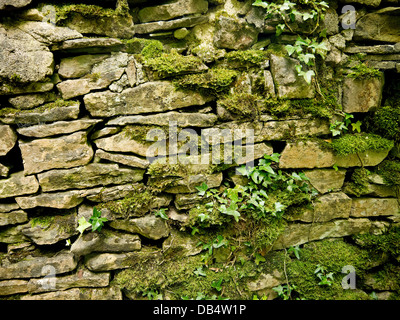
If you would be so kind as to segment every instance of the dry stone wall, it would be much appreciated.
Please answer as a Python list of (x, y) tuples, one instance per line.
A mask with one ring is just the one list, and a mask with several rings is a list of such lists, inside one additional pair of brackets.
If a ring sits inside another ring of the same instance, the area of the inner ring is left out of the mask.
[[(254, 297), (283, 298), (271, 288), (297, 283), (299, 297), (322, 299), (369, 299), (372, 291), (379, 299), (398, 298), (400, 290), (398, 278), (400, 251), (395, 245), (399, 232), (399, 206), (400, 42), (399, 8), (397, 1), (331, 1), (318, 30), (325, 30), (326, 58), (316, 62), (314, 82), (309, 83), (296, 72), (299, 60), (285, 52), (285, 45), (295, 43), (298, 34), (307, 34), (314, 24), (293, 21), (291, 31), (275, 37), (279, 18), (265, 18), (265, 9), (251, 5), (254, 1), (223, 0), (169, 1), (105, 1), (102, 8), (91, 4), (0, 0), (0, 296), (6, 299), (40, 300), (55, 299), (124, 299), (159, 298), (169, 299), (226, 297), (236, 299), (250, 299)], [(275, 153), (281, 154), (273, 169), (292, 174), (303, 172), (315, 192), (311, 201), (293, 203), (278, 224), (256, 223), (243, 211), (239, 220), (221, 213), (206, 227), (200, 223), (211, 212), (204, 204), (211, 201), (195, 188), (204, 185), (219, 192), (248, 184), (248, 179), (236, 173), (234, 168)], [(177, 152), (200, 150), (202, 139), (209, 142), (206, 155), (210, 156), (212, 146), (224, 140), (225, 149), (235, 141), (243, 154), (233, 162), (219, 163), (201, 162), (199, 154), (189, 156), (183, 165), (176, 157)], [(315, 282), (307, 286), (297, 279), (305, 278), (306, 266), (314, 266), (329, 253), (326, 262), (336, 273), (336, 290), (321, 286), (310, 271)], [(358, 290), (340, 289), (340, 272), (331, 262), (356, 265)], [(78, 231), (79, 220), (91, 218), (95, 206), (107, 220), (100, 231)], [(341, 8), (350, 2), (356, 7), (356, 29), (344, 29)], [(300, 262), (286, 250), (294, 247), (304, 252), (303, 272), (294, 268)], [(253, 243), (264, 230), (273, 230), (264, 243)], [(224, 288), (222, 292), (213, 285), (221, 279)], [(157, 139), (146, 134), (157, 129)], [(343, 119), (352, 114), (352, 126)], [(363, 255), (363, 265), (353, 259)], [(288, 266), (289, 274), (285, 274), (283, 258)], [(356, 132), (357, 120), (363, 133)], [(383, 251), (379, 258), (368, 256)], [(341, 135), (332, 135), (336, 127)], [(252, 132), (252, 141), (244, 142)], [(383, 275), (395, 276), (386, 281)]]

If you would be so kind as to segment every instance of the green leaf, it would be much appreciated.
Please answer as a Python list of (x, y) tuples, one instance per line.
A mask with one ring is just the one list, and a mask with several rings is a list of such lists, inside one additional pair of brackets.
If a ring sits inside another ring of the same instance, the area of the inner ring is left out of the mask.
[(277, 37), (281, 35), (285, 28), (285, 24), (278, 24), (276, 27), (276, 35)]
[(205, 278), (206, 274), (203, 269), (203, 267), (198, 267), (194, 273), (195, 274), (198, 276), (204, 276)]
[(284, 210), (284, 209), (287, 207), (279, 202), (275, 202), (274, 207), (275, 205), (275, 210), (276, 212), (280, 212)]
[(352, 129), (353, 131), (357, 131), (359, 134), (361, 131), (361, 127), (362, 123), (359, 121), (355, 122), (357, 123), (351, 123)]
[(308, 53), (306, 54), (301, 54), (298, 56), (299, 60), (303, 62), (308, 65), (313, 65), (313, 60), (315, 59), (315, 55), (313, 54)]
[(199, 191), (198, 194), (198, 195), (203, 196), (204, 196), (206, 192), (208, 189), (208, 187), (206, 183), (204, 182), (199, 186), (194, 187)]
[(155, 216), (158, 217), (159, 217), (165, 220), (168, 220), (169, 218), (166, 212), (167, 209), (163, 208), (159, 209), (159, 210), (155, 212)]
[(260, 262), (265, 262), (266, 260), (263, 256), (257, 253), (255, 253), (255, 261), (256, 265), (259, 265)]
[(296, 50), (296, 48), (294, 46), (290, 45), (286, 45), (285, 48), (289, 55), (290, 57)]
[(88, 228), (92, 226), (92, 224), (86, 221), (85, 217), (81, 217), (78, 221), (78, 227), (76, 228), (80, 233), (81, 234)]

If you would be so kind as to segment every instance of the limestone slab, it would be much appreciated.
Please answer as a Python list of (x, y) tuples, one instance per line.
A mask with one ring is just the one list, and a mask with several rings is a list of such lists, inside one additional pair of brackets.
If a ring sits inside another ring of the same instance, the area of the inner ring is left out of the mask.
[(78, 300), (85, 300), (83, 301), (92, 300), (122, 300), (122, 293), (120, 289), (114, 286), (104, 288), (74, 288), (62, 291), (49, 292), (23, 296), (21, 300)]
[(9, 126), (5, 125), (0, 125), (0, 156), (5, 156), (14, 146), (17, 140), (17, 136), (13, 129)]
[(351, 211), (351, 217), (371, 217), (384, 216), (399, 215), (399, 206), (397, 198), (357, 198), (353, 200)]
[(25, 211), (21, 210), (17, 210), (10, 212), (6, 213), (0, 212), (0, 226), (10, 225), (23, 223), (27, 221), (28, 221), (27, 213)]
[(24, 172), (13, 173), (8, 179), (0, 179), (0, 199), (8, 198), (23, 195), (36, 193), (39, 189), (39, 185), (38, 182), (34, 176), (25, 176)]
[(131, 155), (127, 155), (107, 152), (100, 149), (99, 148), (96, 152), (96, 157), (106, 160), (123, 164), (132, 167), (141, 168), (146, 169), (150, 164), (149, 160), (144, 159)]

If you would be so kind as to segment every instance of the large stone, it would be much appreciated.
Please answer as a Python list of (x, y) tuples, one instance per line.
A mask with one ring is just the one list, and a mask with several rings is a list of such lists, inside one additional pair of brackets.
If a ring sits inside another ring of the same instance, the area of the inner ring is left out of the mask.
[(0, 199), (35, 193), (39, 190), (39, 186), (38, 182), (34, 176), (25, 176), (24, 172), (13, 173), (8, 179), (0, 179)]
[(28, 5), (33, 1), (31, 0), (0, 0), (0, 10), (9, 9), (16, 9), (24, 7)]
[(77, 119), (80, 111), (80, 106), (79, 101), (75, 103), (71, 103), (71, 105), (50, 107), (51, 108), (41, 107), (35, 109), (20, 111), (16, 109), (8, 110), (11, 112), (3, 114), (0, 118), (0, 121), (9, 124), (28, 124), (33, 125), (64, 120)]
[(104, 186), (112, 184), (123, 184), (136, 182), (143, 179), (144, 170), (140, 169), (129, 169), (121, 168), (116, 164), (108, 164), (94, 163), (86, 166), (69, 169), (53, 170), (43, 173), (38, 174), (38, 179), (43, 192), (72, 189), (84, 189), (99, 186)]
[(171, 82), (165, 81), (156, 81), (154, 82), (148, 82), (136, 87), (127, 89), (120, 93), (114, 93), (110, 91), (92, 93), (84, 96), (85, 107), (93, 117), (110, 117), (118, 115), (132, 115), (144, 113), (153, 113), (166, 111), (183, 108), (188, 106), (203, 105), (211, 100), (197, 92), (185, 92), (177, 90)]
[(350, 78), (345, 78), (343, 86), (343, 95), (342, 99), (343, 111), (347, 113), (360, 112), (366, 112), (376, 110), (380, 105), (382, 98), (382, 94), (384, 82), (383, 73), (381, 78), (365, 79), (361, 80)]
[(59, 75), (64, 78), (79, 78), (84, 76), (90, 73), (94, 65), (102, 61), (109, 56), (100, 54), (98, 55), (83, 55), (72, 57), (63, 58), (61, 61), (59, 70), (58, 71)]
[(274, 270), (272, 274), (268, 274), (262, 273), (260, 275), (256, 280), (248, 282), (247, 286), (250, 291), (259, 293), (257, 295), (267, 296), (268, 300), (272, 300), (278, 297), (278, 293), (273, 289), (280, 285), (285, 283), (283, 276), (278, 270)]
[(154, 21), (167, 20), (186, 15), (195, 14), (203, 14), (207, 12), (208, 8), (208, 2), (204, 0), (178, 0), (171, 3), (165, 4), (160, 5), (152, 7), (147, 7), (140, 10), (138, 14), (139, 19), (142, 23)]
[(63, 250), (52, 256), (35, 256), (29, 255), (22, 260), (17, 262), (10, 261), (7, 257), (3, 259), (0, 266), (0, 279), (9, 279), (32, 278), (45, 277), (48, 273), (48, 266), (51, 265), (55, 270), (56, 275), (72, 271), (76, 268), (77, 264), (73, 254)]
[(23, 227), (23, 225), (15, 225), (17, 226), (13, 226), (3, 229), (5, 230), (0, 231), (0, 242), (2, 243), (9, 244), (13, 244), (30, 243), (30, 242), (29, 238), (28, 238), (21, 233), (21, 231)]
[(42, 138), (57, 135), (64, 134), (68, 134), (87, 129), (101, 122), (103, 120), (83, 118), (75, 121), (65, 121), (55, 122), (51, 124), (36, 125), (24, 128), (17, 129), (17, 132), (22, 135), (27, 137)]
[(127, 231), (133, 233), (137, 233), (147, 238), (154, 240), (158, 240), (164, 238), (168, 236), (170, 231), (166, 221), (154, 215), (147, 215), (143, 217), (126, 220), (115, 220), (109, 223), (112, 228)]
[(120, 117), (112, 120), (107, 123), (107, 125), (118, 125), (123, 126), (129, 124), (154, 125), (161, 126), (169, 126), (171, 121), (176, 122), (178, 127), (212, 127), (217, 120), (217, 116), (213, 114), (189, 113), (182, 113), (174, 111), (170, 112), (146, 116), (140, 116), (142, 115)]
[(327, 169), (317, 169), (311, 170), (304, 171), (305, 174), (310, 180), (311, 185), (319, 192), (323, 194), (328, 192), (331, 190), (335, 190), (340, 189), (343, 185), (346, 173), (346, 170), (340, 169), (341, 170)]
[(366, 14), (357, 21), (357, 25), (354, 36), (354, 40), (361, 41), (365, 40), (369, 41), (373, 41), (390, 42), (395, 43), (400, 42), (400, 21), (399, 17), (400, 13), (400, 9), (397, 7), (387, 7), (374, 12)]
[(74, 288), (62, 291), (58, 291), (38, 294), (22, 296), (20, 300), (45, 300), (43, 301), (52, 300), (85, 300), (83, 301), (92, 300), (121, 300), (123, 299), (121, 290), (114, 286), (104, 288)]
[(144, 262), (149, 263), (155, 260), (157, 261), (161, 261), (162, 257), (161, 251), (152, 248), (147, 250), (143, 249), (137, 252), (119, 253), (105, 253), (94, 255), (88, 256), (85, 262), (86, 267), (90, 270), (96, 272), (100, 272), (112, 270), (123, 269), (131, 267)]
[(4, 125), (0, 125), (0, 156), (5, 156), (14, 146), (17, 140), (17, 136), (13, 129), (9, 126)]
[(203, 15), (204, 16), (195, 16), (185, 17), (167, 21), (161, 21), (139, 24), (135, 25), (134, 28), (136, 34), (141, 34), (156, 33), (154, 32), (173, 30), (181, 28), (190, 28), (208, 21), (208, 17)]
[(102, 191), (102, 187), (90, 190), (71, 190), (63, 192), (51, 193), (42, 193), (38, 195), (25, 197), (16, 197), (15, 199), (19, 205), (23, 209), (30, 209), (38, 207), (54, 208), (59, 209), (70, 209), (75, 207), (82, 203), (85, 197), (92, 195), (97, 195)]
[(352, 199), (342, 192), (338, 192), (336, 193), (331, 193), (321, 196), (314, 204), (313, 220), (308, 222), (323, 222), (328, 221), (339, 218), (349, 218), (352, 203)]
[(117, 154), (113, 153), (106, 152), (100, 149), (99, 148), (96, 152), (96, 157), (113, 162), (115, 162), (123, 164), (132, 167), (141, 168), (145, 169), (150, 165), (149, 161), (132, 155)]
[(28, 281), (26, 280), (7, 280), (3, 281), (0, 281), (0, 296), (4, 296), (16, 294), (20, 293), (24, 293), (28, 291)]
[(389, 150), (369, 150), (356, 154), (352, 154), (345, 156), (341, 156), (335, 155), (333, 151), (325, 148), (318, 142), (308, 140), (310, 141), (304, 141), (288, 142), (283, 152), (280, 160), (279, 167), (283, 169), (292, 168), (324, 168), (331, 167), (336, 164), (339, 167), (346, 168), (360, 166), (376, 166), (385, 159), (389, 152)]
[(35, 94), (27, 94), (20, 96), (13, 97), (9, 98), (9, 102), (15, 109), (24, 110), (31, 109), (52, 101), (56, 100), (56, 94), (52, 93), (37, 93)]
[(24, 227), (21, 232), (26, 236), (30, 238), (34, 242), (39, 245), (50, 245), (69, 238), (74, 235), (78, 234), (78, 231), (76, 230), (77, 224), (77, 217), (76, 213), (71, 213), (73, 214), (63, 215), (64, 216), (37, 217), (33, 219), (28, 223)]
[(4, 25), (0, 25), (0, 46), (1, 50), (0, 59), (0, 78), (1, 78), (10, 82), (26, 83), (43, 81), (48, 76), (52, 75), (54, 66), (53, 55), (46, 46), (19, 28), (14, 28)]
[(399, 206), (397, 198), (357, 198), (353, 200), (350, 216), (353, 217), (371, 217), (384, 216), (399, 215)]
[(56, 26), (50, 23), (45, 22), (29, 21), (18, 24), (18, 28), (24, 31), (29, 34), (34, 38), (47, 46), (53, 44), (68, 40), (75, 39), (83, 38), (82, 34), (76, 31), (69, 28)]
[(93, 90), (104, 89), (111, 85), (112, 82), (120, 79), (124, 72), (128, 62), (128, 53), (114, 53), (108, 58), (105, 59), (93, 66), (91, 73), (84, 77), (84, 78), (67, 80), (58, 84), (57, 87), (64, 99), (69, 99), (86, 94)]
[(315, 94), (314, 86), (306, 82), (304, 78), (298, 75), (295, 66), (299, 64), (298, 60), (292, 58), (279, 56), (272, 53), (270, 60), (271, 64), (271, 71), (274, 81), (277, 92), (279, 98), (299, 99), (308, 98), (313, 98)]
[(108, 287), (110, 280), (110, 273), (94, 273), (86, 269), (82, 268), (75, 273), (71, 275), (55, 277), (53, 282), (55, 286), (50, 286), (49, 283), (52, 279), (51, 278), (39, 279), (30, 279), (28, 283), (28, 291), (31, 293), (37, 293), (49, 291), (61, 291), (73, 288), (80, 287)]
[(174, 256), (183, 257), (192, 256), (197, 254), (201, 252), (202, 250), (201, 246), (198, 246), (198, 241), (192, 237), (188, 236), (184, 233), (172, 230), (170, 236), (163, 242), (162, 246), (164, 254), (168, 256), (170, 254)]
[(131, 16), (127, 15), (115, 17), (103, 17), (83, 15), (79, 13), (71, 13), (69, 19), (65, 23), (66, 26), (70, 28), (78, 31), (83, 34), (88, 35), (94, 35), (106, 36), (114, 38), (118, 38), (129, 39), (133, 37), (135, 33), (133, 20)]
[(107, 202), (112, 201), (126, 197), (135, 192), (138, 185), (140, 186), (143, 184), (124, 184), (126, 185), (121, 185), (106, 187), (101, 188), (98, 192), (94, 192), (87, 196), (87, 199), (93, 202)]
[(95, 252), (130, 252), (142, 249), (141, 248), (141, 242), (139, 236), (137, 235), (128, 234), (104, 229), (101, 233), (85, 233), (74, 242), (71, 247), (71, 251), (77, 256), (84, 256), (90, 253)]
[(51, 51), (67, 51), (73, 53), (81, 53), (85, 54), (90, 53), (96, 53), (113, 52), (118, 51), (122, 48), (123, 44), (120, 39), (110, 38), (84, 38), (82, 39), (67, 40), (61, 43), (51, 46)]
[(358, 53), (377, 54), (388, 54), (396, 52), (395, 48), (394, 50), (394, 45), (384, 45), (363, 46), (354, 46), (356, 45), (345, 47), (347, 48), (343, 51), (346, 53)]
[(58, 138), (54, 138), (40, 139), (25, 143), (20, 141), (19, 144), (21, 151), (24, 165), (25, 173), (28, 174), (38, 173), (44, 171), (52, 169), (70, 168), (84, 165), (90, 162), (94, 153), (92, 148), (88, 145), (86, 132), (79, 132), (66, 136), (62, 136)]
[(244, 19), (240, 19), (232, 17), (228, 17), (221, 15), (216, 23), (216, 29), (214, 37), (214, 41), (215, 45), (219, 48), (231, 49), (236, 50), (244, 50), (248, 49), (257, 41), (258, 35), (258, 31), (247, 23)]
[(10, 225), (23, 223), (27, 221), (28, 220), (26, 211), (20, 210), (16, 210), (18, 211), (6, 212), (7, 213), (0, 212), (0, 226)]

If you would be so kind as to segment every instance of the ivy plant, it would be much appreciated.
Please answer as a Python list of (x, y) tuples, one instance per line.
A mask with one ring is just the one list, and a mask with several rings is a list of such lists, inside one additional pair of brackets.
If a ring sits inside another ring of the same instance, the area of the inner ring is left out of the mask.
[(108, 221), (108, 219), (103, 217), (101, 217), (102, 212), (95, 207), (94, 206), (92, 215), (89, 219), (89, 221), (87, 221), (85, 217), (81, 217), (78, 221), (78, 225), (77, 230), (82, 234), (87, 228), (91, 227), (92, 231), (92, 232), (97, 231), (101, 231), (101, 230), (104, 225), (104, 223)]

